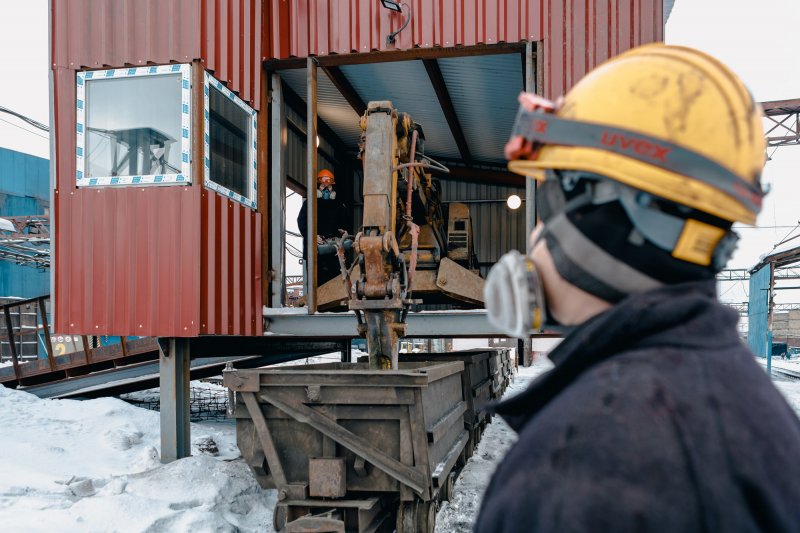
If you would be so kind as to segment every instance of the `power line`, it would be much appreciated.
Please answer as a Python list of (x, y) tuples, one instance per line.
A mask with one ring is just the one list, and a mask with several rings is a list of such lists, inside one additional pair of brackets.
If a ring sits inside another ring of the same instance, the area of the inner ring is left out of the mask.
[(22, 114), (9, 109), (3, 106), (0, 106), (0, 112), (2, 112), (10, 114), (41, 130), (49, 132), (50, 130), (49, 126), (35, 120)]
[(44, 139), (49, 140), (49, 137), (40, 134), (34, 131), (29, 130), (17, 124), (15, 124), (6, 120), (2, 119), (0, 119), (0, 121), (8, 124), (14, 127), (21, 129), (21, 130), (34, 135), (40, 137)]

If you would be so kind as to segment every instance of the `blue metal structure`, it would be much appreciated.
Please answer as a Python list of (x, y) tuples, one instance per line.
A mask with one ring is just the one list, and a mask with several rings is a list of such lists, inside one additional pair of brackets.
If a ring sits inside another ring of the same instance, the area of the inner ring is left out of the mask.
[(770, 270), (771, 264), (767, 263), (751, 274), (749, 282), (748, 327), (748, 345), (753, 353), (759, 357), (768, 357), (768, 346), (772, 345), (769, 338), (768, 324), (770, 277)]
[[(45, 159), (3, 148), (0, 148), (0, 217), (9, 216), (42, 215), (46, 213), (49, 207), (49, 161)], [(0, 261), (0, 297), (12, 297), (31, 298), (50, 294), (50, 273), (30, 266), (18, 265), (8, 261)]]

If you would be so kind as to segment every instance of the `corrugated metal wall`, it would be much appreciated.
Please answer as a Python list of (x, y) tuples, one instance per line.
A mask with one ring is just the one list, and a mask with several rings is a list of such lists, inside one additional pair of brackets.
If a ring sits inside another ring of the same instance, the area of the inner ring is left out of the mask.
[[(286, 106), (287, 121), (296, 125), (302, 131), (300, 132), (288, 127), (286, 152), (284, 156), (286, 176), (304, 185), (307, 178), (306, 132), (306, 122), (304, 117), (296, 113)], [(320, 135), (320, 143), (318, 148), (317, 167), (317, 172), (323, 168), (333, 170), (335, 166), (335, 162), (331, 156), (334, 148)]]
[[(505, 203), (509, 195), (516, 194), (523, 198), (525, 193), (524, 189), (507, 186), (465, 182), (450, 180), (440, 180), (442, 193), (441, 199), (444, 203), (457, 202), (466, 202), (469, 207), (473, 226), (475, 251), (481, 264), (481, 273), (485, 278), (489, 269), (505, 252), (515, 249), (525, 253), (525, 205), (516, 210), (510, 210)], [(355, 184), (354, 214), (356, 223), (354, 227), (357, 232), (363, 211), (362, 184), (361, 178), (358, 173), (354, 178)]]
[[(397, 49), (463, 46), (504, 42), (543, 41), (543, 83), (545, 96), (561, 95), (594, 66), (610, 57), (639, 44), (663, 40), (663, 0), (438, 0), (412, 0), (414, 15), (408, 28), (398, 35)], [(268, 18), (271, 33), (266, 34), (266, 50), (270, 58), (305, 57), (311, 55), (343, 54), (387, 49), (386, 36), (399, 27), (406, 18), (382, 8), (379, 2), (372, 0), (319, 0), (312, 5), (306, 0), (270, 0)]]
[(768, 319), (769, 297), (770, 267), (768, 263), (756, 272), (751, 274), (749, 282), (748, 321), (748, 328), (747, 343), (752, 352), (760, 357), (766, 357), (768, 342)]
[(233, 91), (255, 108), (259, 107), (262, 28), (262, 0), (52, 0), (52, 67), (56, 69), (84, 69), (179, 62), (185, 63), (198, 59)]
[(470, 211), (474, 235), (475, 251), (481, 264), (481, 273), (485, 278), (490, 267), (484, 263), (494, 263), (506, 252), (513, 248), (525, 253), (525, 205), (516, 210), (509, 209), (505, 203), (509, 195), (516, 194), (524, 199), (526, 190), (509, 186), (493, 185), (445, 180), (441, 180), (443, 201), (450, 202), (466, 201)]
[(56, 186), (54, 214), (56, 250), (55, 267), (55, 328), (61, 333), (111, 335), (184, 336), (238, 332), (255, 335), (261, 334), (261, 251), (260, 216), (203, 188), (200, 162), (193, 167), (194, 185), (190, 187), (75, 188), (75, 73), (78, 69), (203, 60), (205, 66), (253, 106), (258, 108), (261, 76), (261, 0), (52, 0), (52, 50), (55, 94)]

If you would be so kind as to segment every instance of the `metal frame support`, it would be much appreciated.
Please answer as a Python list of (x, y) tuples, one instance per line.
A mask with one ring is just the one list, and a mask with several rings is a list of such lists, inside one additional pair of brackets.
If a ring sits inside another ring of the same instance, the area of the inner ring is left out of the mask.
[(317, 134), (317, 64), (314, 57), (308, 57), (307, 62), (307, 118), (306, 122), (307, 140), (307, 179), (306, 183), (307, 197), (307, 221), (306, 250), (306, 263), (305, 292), (307, 299), (308, 314), (316, 314), (317, 306), (317, 248), (316, 244), (317, 228), (317, 222), (316, 209), (317, 205), (316, 190), (317, 150), (316, 142)]
[(767, 344), (766, 348), (767, 366), (766, 370), (769, 377), (771, 377), (772, 344), (773, 330), (773, 318), (775, 271), (775, 261), (770, 262), (770, 275), (768, 295), (768, 324), (767, 333), (765, 341)]
[(526, 367), (530, 367), (533, 363), (532, 339), (529, 338), (525, 339), (518, 339), (517, 344), (517, 364)]
[(168, 353), (160, 352), (160, 422), (161, 444), (161, 461), (164, 463), (190, 456), (190, 397), (189, 393), (190, 369), (190, 351), (188, 338), (171, 338), (167, 341), (168, 347)]
[(348, 338), (342, 341), (341, 362), (348, 363), (352, 363), (352, 339)]
[[(526, 234), (526, 246), (530, 246), (530, 236), (534, 229), (537, 221), (536, 206), (535, 198), (536, 194), (536, 182), (529, 175), (525, 181), (525, 192)], [(534, 49), (535, 43), (529, 41), (526, 43), (525, 54), (525, 91), (535, 93), (537, 88), (535, 83), (536, 75), (534, 57)]]
[(281, 77), (277, 74), (272, 74), (271, 79), (271, 170), (270, 193), (271, 206), (270, 215), (270, 262), (272, 273), (271, 284), (271, 307), (283, 307), (285, 303), (285, 258), (286, 192), (285, 151), (287, 140), (287, 122)]

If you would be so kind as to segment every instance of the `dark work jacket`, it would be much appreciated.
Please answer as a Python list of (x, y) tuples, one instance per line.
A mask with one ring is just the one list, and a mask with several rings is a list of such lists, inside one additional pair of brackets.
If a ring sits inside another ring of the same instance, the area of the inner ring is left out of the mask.
[[(338, 231), (340, 229), (351, 231), (352, 215), (343, 201), (336, 199), (324, 200), (318, 197), (317, 202), (317, 226), (318, 234), (324, 238), (338, 237), (340, 235)], [(297, 222), (300, 233), (305, 238), (307, 234), (307, 200), (304, 200), (298, 215)]]
[(520, 436), (496, 471), (485, 494), (475, 530), (479, 532), (779, 532), (800, 531), (800, 421), (737, 336), (737, 313), (716, 301), (714, 282), (699, 282), (668, 286), (630, 297), (575, 330), (550, 354), (556, 368), (534, 381), (526, 391), (498, 405), (496, 410)]

